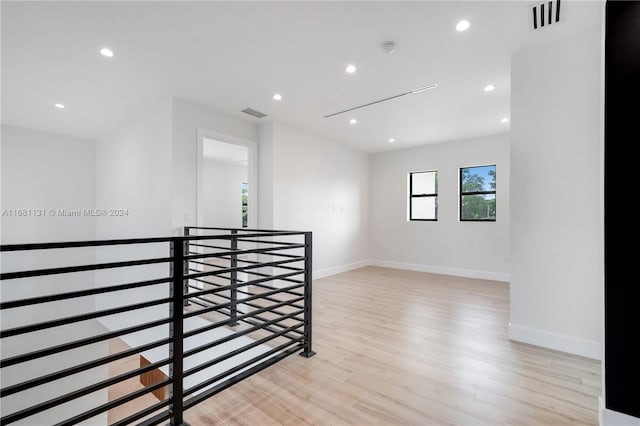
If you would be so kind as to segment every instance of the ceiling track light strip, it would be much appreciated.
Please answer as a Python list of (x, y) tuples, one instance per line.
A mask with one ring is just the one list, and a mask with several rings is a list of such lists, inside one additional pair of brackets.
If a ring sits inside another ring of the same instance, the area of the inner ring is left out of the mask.
[(426, 86), (407, 92), (396, 95), (382, 99), (371, 102), (358, 106), (348, 109), (331, 114), (324, 116), (324, 118), (327, 118), (341, 114), (359, 109), (376, 104), (397, 98), (404, 96), (418, 93), (423, 91), (432, 89), (437, 87), (439, 84), (433, 84)]

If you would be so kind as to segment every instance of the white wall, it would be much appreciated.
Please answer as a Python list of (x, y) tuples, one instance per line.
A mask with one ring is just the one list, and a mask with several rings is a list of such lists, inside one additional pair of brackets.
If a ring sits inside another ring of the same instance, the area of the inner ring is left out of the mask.
[(127, 215), (100, 217), (97, 221), (97, 238), (123, 238), (167, 236), (171, 234), (172, 142), (171, 138), (172, 118), (172, 108), (171, 101), (167, 100), (150, 108), (97, 142), (96, 179), (96, 202), (98, 208), (111, 209), (127, 209)]
[[(208, 159), (204, 159), (203, 164), (203, 182), (204, 226), (242, 228), (242, 183), (248, 182), (247, 165), (237, 165)], [(248, 214), (255, 213), (249, 210)]]
[(258, 135), (257, 126), (249, 121), (240, 119), (184, 100), (174, 98), (172, 102), (173, 107), (172, 120), (172, 145), (173, 153), (172, 164), (173, 170), (172, 193), (172, 232), (182, 234), (182, 227), (186, 225), (196, 226), (197, 190), (197, 145), (198, 129), (203, 129), (220, 136), (218, 139), (224, 142), (236, 140), (257, 141)]
[[(315, 278), (355, 268), (366, 264), (368, 259), (368, 155), (337, 143), (279, 123), (268, 126), (274, 130), (269, 139), (273, 149), (265, 158), (272, 161), (272, 190), (273, 228), (313, 232), (313, 269)], [(264, 152), (261, 138), (260, 143), (260, 155)], [(265, 136), (266, 129), (261, 129), (261, 137)], [(270, 213), (263, 213), (260, 217), (268, 217)], [(261, 186), (266, 183), (266, 179), (261, 181)]]
[[(2, 244), (91, 240), (95, 238), (95, 218), (83, 213), (81, 209), (93, 209), (95, 205), (95, 142), (9, 126), (2, 126), (1, 166)], [(106, 355), (108, 351), (106, 343), (100, 343), (21, 364), (1, 370), (2, 387), (44, 375)], [(2, 282), (1, 297), (4, 301), (77, 290), (93, 287), (93, 273), (76, 273), (7, 281)], [(96, 321), (84, 321), (81, 325), (57, 327), (27, 335), (2, 339), (2, 359), (49, 346), (53, 346), (105, 331)], [(51, 267), (91, 264), (94, 260), (94, 250), (90, 248), (2, 253), (2, 272)], [(106, 368), (98, 368), (1, 399), (3, 415), (55, 397), (106, 378)], [(1, 319), (3, 329), (15, 327), (93, 311), (95, 304), (93, 296), (3, 311)], [(15, 423), (29, 425), (54, 423), (107, 401), (107, 394), (105, 390)], [(106, 424), (106, 414), (91, 420), (90, 424)], [(28, 212), (29, 216), (16, 216), (17, 210)]]
[(602, 169), (601, 156), (601, 28), (515, 54), (512, 58), (511, 165), (511, 312), (510, 335), (513, 339), (599, 359), (602, 355), (603, 268), (603, 240), (601, 194)]
[(259, 133), (258, 156), (258, 180), (259, 188), (258, 203), (259, 207), (258, 212), (258, 226), (262, 229), (274, 229), (273, 207), (274, 147), (274, 125), (271, 121), (260, 125), (258, 128)]
[[(371, 189), (371, 257), (376, 265), (422, 271), (505, 281), (509, 279), (509, 134), (500, 134), (479, 138), (431, 145), (371, 155), (370, 185)], [(496, 164), (496, 202), (497, 210), (495, 222), (459, 222), (458, 196), (459, 168), (463, 167)], [(438, 221), (407, 222), (408, 172), (438, 170)]]
[[(107, 136), (97, 141), (96, 178), (96, 206), (102, 209), (126, 209), (126, 215), (101, 217), (97, 218), (96, 233), (98, 239), (166, 237), (171, 235), (172, 179), (172, 100), (166, 100), (148, 109)], [(100, 271), (96, 271), (96, 286), (112, 285), (169, 276), (169, 265), (163, 264)], [(169, 243), (151, 244), (97, 248), (96, 257), (98, 262), (164, 257), (169, 255)], [(164, 284), (156, 286), (100, 295), (96, 299), (97, 309), (103, 309), (162, 298), (168, 295), (168, 286)], [(136, 317), (132, 319), (133, 312), (104, 318), (102, 322), (112, 330), (149, 320), (168, 316), (167, 305), (134, 312)]]
[(90, 209), (95, 207), (95, 141), (74, 138), (3, 125), (2, 130), (2, 209), (44, 209), (43, 216), (34, 217), (2, 216), (2, 244), (90, 239), (95, 236), (95, 218), (90, 216), (68, 216), (58, 215), (57, 209), (73, 210), (82, 209)]

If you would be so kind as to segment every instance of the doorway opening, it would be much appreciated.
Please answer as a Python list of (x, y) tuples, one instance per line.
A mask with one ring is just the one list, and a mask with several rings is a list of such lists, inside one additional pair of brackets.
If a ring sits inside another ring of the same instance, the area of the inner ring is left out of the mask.
[(202, 227), (241, 228), (258, 228), (257, 187), (257, 142), (243, 140), (204, 130), (199, 130), (198, 139), (197, 226)]

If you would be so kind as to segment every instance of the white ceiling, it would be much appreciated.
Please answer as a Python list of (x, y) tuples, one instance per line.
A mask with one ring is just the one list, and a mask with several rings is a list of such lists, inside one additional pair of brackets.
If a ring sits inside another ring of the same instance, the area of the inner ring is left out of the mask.
[[(8, 124), (95, 139), (134, 117), (140, 111), (171, 95), (186, 99), (256, 122), (277, 120), (350, 145), (368, 153), (508, 131), (500, 119), (509, 116), (510, 57), (514, 51), (566, 36), (600, 23), (602, 2), (562, 0), (562, 22), (536, 32), (529, 30), (529, 1), (508, 1), (352, 1), (231, 2), (211, 1), (11, 2), (2, 0), (2, 122)], [(377, 104), (354, 112), (329, 118), (323, 116), (434, 83), (440, 85), (435, 89)], [(257, 120), (239, 111), (249, 106), (269, 116)], [(461, 34), (454, 27), (461, 17), (471, 21), (471, 28)], [(386, 54), (380, 44), (388, 40), (396, 42), (396, 52)], [(113, 49), (115, 57), (108, 59), (97, 53), (104, 45)], [(343, 71), (348, 63), (354, 63), (359, 70), (351, 76)], [(490, 82), (497, 90), (486, 94), (483, 89)], [(275, 92), (283, 94), (280, 103), (271, 99)], [(66, 104), (63, 111), (53, 107), (55, 102)], [(357, 126), (347, 123), (352, 116), (358, 119)]]

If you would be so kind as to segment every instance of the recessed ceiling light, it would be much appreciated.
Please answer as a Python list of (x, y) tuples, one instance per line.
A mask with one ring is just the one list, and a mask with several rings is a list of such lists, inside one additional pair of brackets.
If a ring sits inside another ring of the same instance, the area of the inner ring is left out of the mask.
[(113, 57), (114, 55), (113, 51), (111, 49), (104, 47), (106, 48), (102, 48), (100, 51), (101, 54), (106, 57)]
[(282, 97), (279, 93), (277, 93), (273, 95), (273, 99), (277, 101), (279, 101), (283, 98)]
[(350, 124), (355, 124), (357, 123), (357, 119), (353, 118), (349, 120)]
[(64, 109), (65, 107), (64, 105), (60, 103), (58, 103), (54, 104), (55, 107), (59, 109)]
[(390, 138), (389, 141), (389, 143), (394, 143), (395, 141), (395, 139), (394, 138)]
[(470, 22), (467, 20), (462, 20), (458, 22), (456, 26), (456, 30), (460, 32), (468, 30), (470, 26)]
[(485, 92), (490, 92), (494, 90), (495, 90), (495, 86), (491, 84), (489, 84), (485, 86), (484, 89)]
[(505, 117), (506, 118), (502, 118), (501, 121), (501, 123), (508, 123), (509, 121), (509, 119)]
[(352, 74), (356, 72), (357, 68), (356, 69), (355, 65), (348, 65), (345, 70), (347, 73)]

